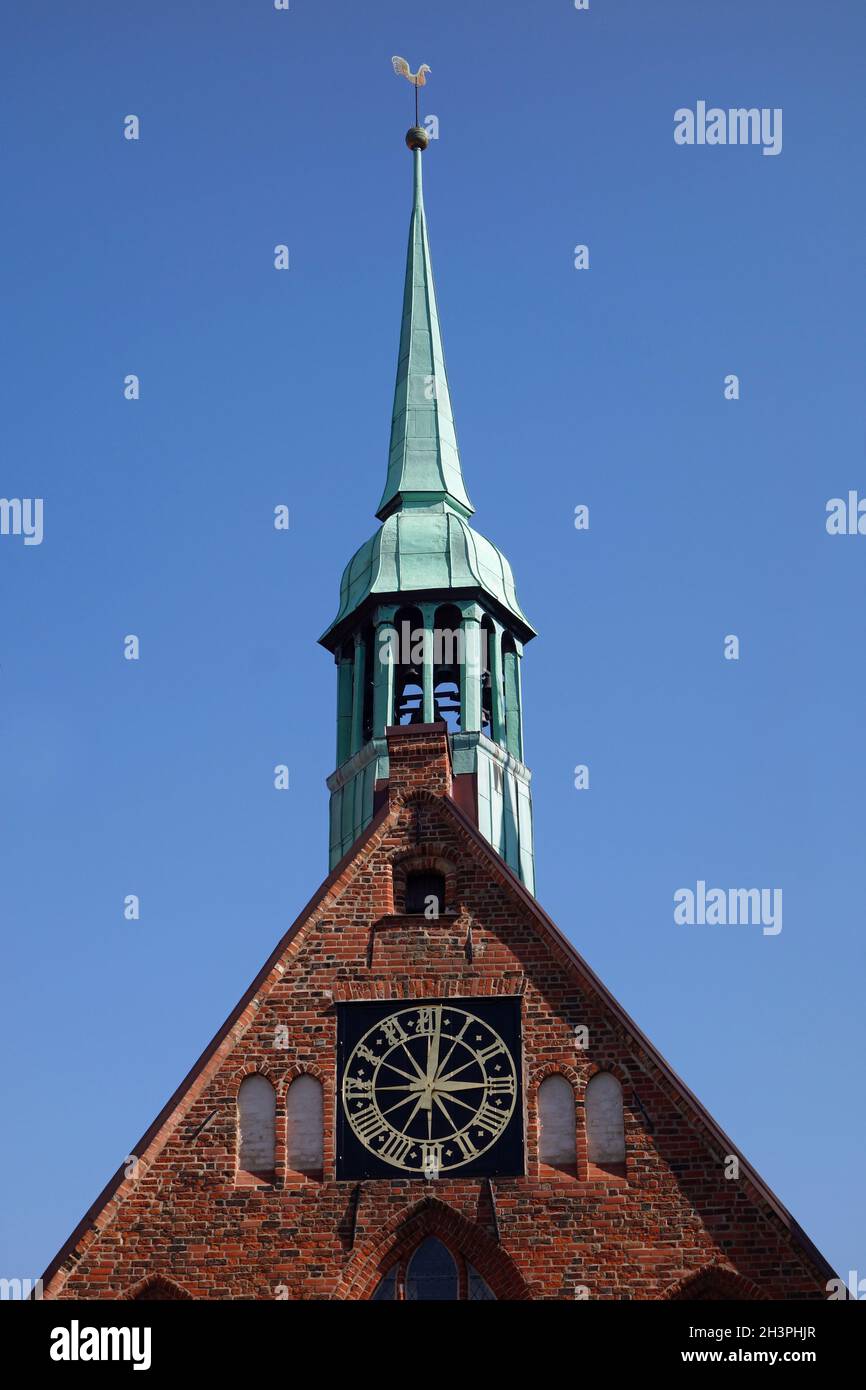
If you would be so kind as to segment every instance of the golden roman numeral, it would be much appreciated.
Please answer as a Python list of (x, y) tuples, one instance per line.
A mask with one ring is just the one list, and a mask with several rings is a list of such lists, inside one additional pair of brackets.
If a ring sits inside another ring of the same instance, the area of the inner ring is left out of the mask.
[(442, 1152), (442, 1144), (425, 1142), (420, 1145), (422, 1156), (422, 1170), (427, 1177), (437, 1177), (441, 1166)]
[(478, 1151), (472, 1141), (468, 1134), (456, 1134), (453, 1140), (462, 1152), (464, 1158), (469, 1159), (477, 1156)]
[(506, 1114), (484, 1101), (472, 1124), (496, 1134), (503, 1128), (506, 1118)]
[(379, 1026), (389, 1044), (394, 1045), (408, 1040), (408, 1035), (404, 1030), (396, 1018), (392, 1017), (382, 1021)]
[(414, 1141), (396, 1133), (389, 1136), (389, 1137), (377, 1152), (383, 1157), (398, 1163), (402, 1164), (408, 1152), (413, 1146)]
[(384, 1124), (374, 1107), (370, 1105), (367, 1109), (352, 1114), (352, 1123), (367, 1143), (380, 1133), (386, 1132), (388, 1127)]
[(441, 1021), (442, 1009), (440, 1005), (435, 1007), (427, 1007), (419, 1009), (417, 1031), (420, 1033), (434, 1032), (438, 1025), (441, 1029)]

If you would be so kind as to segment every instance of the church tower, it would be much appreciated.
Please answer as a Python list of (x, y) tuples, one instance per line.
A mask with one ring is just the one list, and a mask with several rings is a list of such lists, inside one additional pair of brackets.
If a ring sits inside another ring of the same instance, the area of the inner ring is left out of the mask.
[[(408, 135), (414, 166), (414, 190), (389, 464), (375, 532), (344, 570), (339, 612), (320, 641), (335, 655), (338, 675), (337, 766), (331, 777), (331, 868), (197, 1060), (57, 1253), (42, 1278), (48, 1300), (273, 1300), (384, 1301), (825, 1299), (834, 1272), (774, 1194), (544, 911), (534, 896), (529, 774), (523, 761), (519, 661), (533, 630), (518, 604), (510, 567), (497, 548), (474, 531), (455, 435), (432, 277), (421, 186), (423, 130)], [(578, 903), (570, 927), (582, 931)]]
[(364, 831), (388, 793), (389, 767), (386, 731), (391, 726), (445, 723), (450, 735), (456, 801), (531, 892), (535, 890), (530, 773), (524, 762), (520, 667), (524, 646), (535, 634), (518, 602), (511, 566), (501, 551), (468, 523), (474, 511), (464, 481), (454, 422), (433, 278), (422, 187), (422, 154), (427, 144), (427, 133), (417, 125), (406, 134), (414, 165), (414, 184), (387, 475), (377, 514), (380, 526), (351, 559), (343, 572), (338, 613), (319, 641), (334, 654), (337, 670), (337, 767), (327, 781), (330, 792), (330, 867), (334, 867)]

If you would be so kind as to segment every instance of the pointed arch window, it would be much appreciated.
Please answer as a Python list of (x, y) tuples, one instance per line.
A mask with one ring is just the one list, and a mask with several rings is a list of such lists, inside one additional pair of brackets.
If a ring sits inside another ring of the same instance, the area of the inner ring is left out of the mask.
[(316, 1077), (303, 1073), (294, 1079), (288, 1089), (287, 1102), (287, 1168), (292, 1172), (312, 1178), (321, 1179), (323, 1170), (323, 1094), (321, 1084)]
[(467, 1301), (498, 1301), (487, 1283), (468, 1261), (466, 1265), (467, 1277)]
[(664, 1296), (677, 1301), (755, 1301), (760, 1295), (755, 1286), (731, 1269), (709, 1266), (686, 1277)]
[(585, 1099), (587, 1154), (590, 1175), (607, 1173), (616, 1176), (626, 1176), (626, 1159), (622, 1086), (611, 1072), (598, 1072), (591, 1077), (586, 1089)]
[(394, 1265), (380, 1280), (372, 1296), (371, 1301), (395, 1301), (397, 1297), (397, 1278), (398, 1266)]
[(131, 1301), (180, 1301), (189, 1299), (190, 1295), (171, 1280), (160, 1275), (147, 1278), (131, 1296)]
[(496, 1297), (482, 1276), (461, 1254), (452, 1252), (444, 1243), (434, 1236), (427, 1236), (407, 1257), (403, 1257), (384, 1274), (371, 1297), (375, 1301), (496, 1301)]
[(407, 1301), (457, 1301), (459, 1294), (459, 1278), (457, 1264), (447, 1247), (435, 1237), (428, 1237), (416, 1250), (409, 1261), (405, 1278), (405, 1297)]
[(275, 1171), (275, 1129), (276, 1099), (274, 1087), (268, 1078), (260, 1074), (253, 1074), (244, 1078), (239, 1089), (237, 1101), (238, 1135), (238, 1162), (239, 1178), (252, 1178), (272, 1181)]
[(571, 1084), (566, 1077), (560, 1074), (552, 1074), (544, 1079), (538, 1089), (539, 1159), (541, 1167), (554, 1173), (572, 1177), (577, 1177), (576, 1154), (576, 1117), (574, 1091)]

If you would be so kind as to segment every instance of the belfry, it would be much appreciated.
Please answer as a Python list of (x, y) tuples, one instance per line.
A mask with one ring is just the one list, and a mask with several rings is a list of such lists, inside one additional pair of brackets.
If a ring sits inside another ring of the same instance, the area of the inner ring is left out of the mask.
[(518, 602), (511, 566), (500, 550), (468, 524), (474, 510), (465, 486), (455, 428), (435, 293), (422, 188), (422, 153), (428, 141), (424, 130), (416, 126), (406, 135), (414, 164), (414, 184), (387, 475), (377, 514), (381, 525), (352, 557), (342, 576), (339, 611), (320, 641), (334, 653), (337, 667), (337, 766), (330, 778), (330, 864), (338, 862), (371, 820), (386, 791), (388, 777), (387, 726), (445, 721), (451, 734), (455, 798), (531, 891), (535, 887), (530, 776), (523, 759), (520, 663), (524, 644), (535, 635)]
[[(582, 931), (579, 901), (566, 937), (536, 901), (529, 776), (523, 753), (520, 662), (533, 630), (518, 601), (510, 566), (499, 550), (473, 529), (452, 414), (422, 198), (424, 131), (416, 124), (407, 136), (414, 166), (414, 186), (388, 468), (375, 532), (344, 569), (338, 613), (321, 639), (337, 665), (337, 767), (330, 777), (330, 869), (191, 1069), (84, 1216), (44, 1274), (44, 1297), (77, 1300), (644, 1300), (823, 1299), (833, 1271), (775, 1195), (610, 993), (571, 942)], [(396, 70), (421, 84), (400, 58)]]

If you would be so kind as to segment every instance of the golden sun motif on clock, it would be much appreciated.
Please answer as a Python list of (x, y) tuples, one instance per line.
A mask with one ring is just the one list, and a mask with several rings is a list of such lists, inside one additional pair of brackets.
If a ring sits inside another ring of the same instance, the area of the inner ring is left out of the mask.
[(517, 1100), (517, 1072), (511, 1053), (494, 1028), (460, 1006), (444, 1003), (403, 1008), (380, 1020), (366, 1032), (351, 1053), (343, 1072), (342, 1105), (351, 1129), (362, 1145), (376, 1158), (404, 1172), (433, 1177), (476, 1160), (496, 1143), (511, 1119)]

